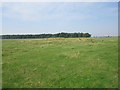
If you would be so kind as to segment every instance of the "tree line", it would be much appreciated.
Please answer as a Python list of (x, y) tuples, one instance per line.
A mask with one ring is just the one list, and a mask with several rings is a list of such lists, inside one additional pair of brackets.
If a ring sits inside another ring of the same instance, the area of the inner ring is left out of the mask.
[(84, 37), (91, 37), (91, 34), (87, 33), (68, 33), (60, 32), (62, 33), (52, 34), (37, 34), (33, 35), (33, 34), (19, 35), (1, 35), (0, 38), (5, 39), (21, 39), (34, 38), (53, 38), (58, 37), (71, 38)]

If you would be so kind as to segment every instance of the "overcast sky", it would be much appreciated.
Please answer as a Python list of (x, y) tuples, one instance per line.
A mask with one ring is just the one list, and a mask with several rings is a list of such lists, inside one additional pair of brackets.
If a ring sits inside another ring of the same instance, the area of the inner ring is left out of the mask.
[(31, 34), (50, 33), (69, 32), (87, 32), (91, 34), (93, 35), (91, 36), (100, 36), (109, 35), (116, 36), (118, 33), (118, 3), (116, 2), (84, 2), (86, 3), (80, 2), (63, 2), (65, 3), (59, 2), (52, 2), (28, 3), (30, 2), (24, 3), (7, 2), (2, 4), (3, 6), (4, 7), (0, 7), (0, 11), (2, 8), (2, 23), (3, 29), (2, 33), (5, 34)]

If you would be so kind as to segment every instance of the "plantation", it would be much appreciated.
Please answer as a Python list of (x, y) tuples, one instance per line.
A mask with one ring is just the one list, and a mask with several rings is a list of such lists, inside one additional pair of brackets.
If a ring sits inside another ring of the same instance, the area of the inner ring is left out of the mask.
[(91, 34), (87, 33), (78, 33), (80, 32), (76, 33), (68, 33), (60, 32), (62, 33), (52, 34), (34, 34), (33, 36), (33, 34), (19, 35), (0, 35), (0, 38), (5, 39), (26, 39), (31, 38), (29, 39), (34, 38), (54, 38), (58, 37), (69, 38), (75, 38), (79, 37), (77, 38), (82, 37), (91, 37)]
[(2, 77), (3, 83), (3, 88), (117, 88), (118, 86), (118, 41), (117, 37), (101, 37), (97, 38), (55, 38), (33, 39), (3, 39), (2, 42), (2, 59), (3, 79)]

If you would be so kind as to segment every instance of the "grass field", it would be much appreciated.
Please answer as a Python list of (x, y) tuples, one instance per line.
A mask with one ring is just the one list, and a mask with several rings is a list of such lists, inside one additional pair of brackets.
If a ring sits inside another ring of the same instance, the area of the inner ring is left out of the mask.
[(2, 50), (3, 74), (3, 88), (114, 88), (118, 87), (118, 42), (117, 37), (103, 37), (99, 38), (84, 38), (80, 39), (76, 38), (60, 38), (38, 39), (4, 39), (2, 44), (3, 46)]

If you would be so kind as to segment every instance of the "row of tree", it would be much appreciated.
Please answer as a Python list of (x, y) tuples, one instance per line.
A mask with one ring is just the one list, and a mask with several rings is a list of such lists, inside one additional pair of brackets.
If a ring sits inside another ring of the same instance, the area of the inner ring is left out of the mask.
[(33, 34), (19, 35), (1, 35), (0, 38), (5, 39), (21, 39), (34, 38), (50, 38), (59, 37), (70, 38), (83, 37), (91, 37), (91, 34), (87, 33), (67, 33), (61, 32), (63, 33), (51, 34), (37, 34), (33, 35)]

